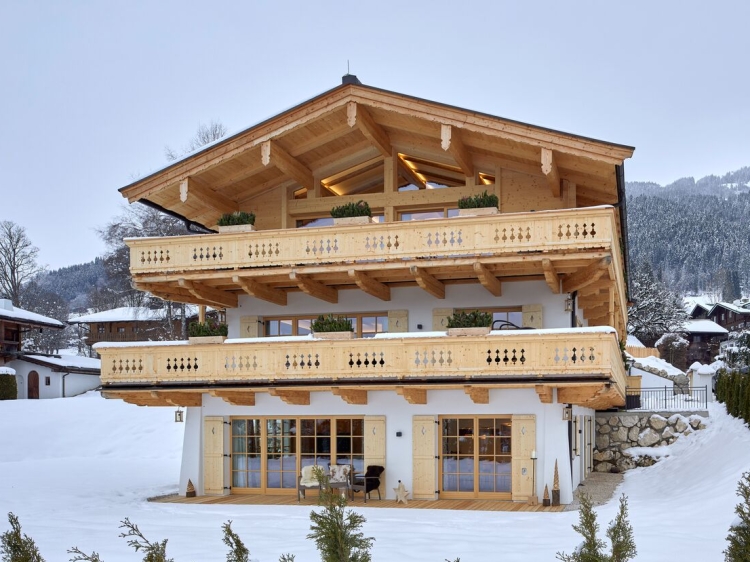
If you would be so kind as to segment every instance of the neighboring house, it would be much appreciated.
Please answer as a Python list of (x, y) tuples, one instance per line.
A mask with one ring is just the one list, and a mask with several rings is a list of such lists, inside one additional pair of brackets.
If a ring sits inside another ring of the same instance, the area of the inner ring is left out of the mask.
[(705, 297), (701, 296), (684, 297), (685, 309), (690, 319), (706, 319), (714, 304)]
[(62, 329), (66, 326), (56, 319), (48, 317), (13, 306), (12, 302), (7, 299), (0, 299), (0, 367), (12, 360), (22, 352), (23, 334), (32, 330), (57, 329)]
[[(632, 155), (633, 148), (556, 131), (362, 85), (348, 74), (339, 86), (259, 124), (203, 148), (121, 189), (128, 201), (154, 204), (200, 227), (214, 230), (222, 212), (254, 211), (257, 231), (129, 240), (133, 286), (171, 300), (225, 308), (230, 338), (222, 344), (175, 342), (96, 344), (102, 359), (102, 395), (140, 405), (188, 408), (179, 492), (192, 480), (198, 494), (294, 494), (302, 466), (331, 463), (385, 466), (383, 493), (390, 498), (399, 479), (416, 499), (473, 498), (525, 501), (551, 487), (557, 463), (562, 503), (572, 502), (574, 489), (592, 468), (594, 412), (625, 405), (626, 376), (620, 350), (627, 319), (627, 249), (623, 161)], [(445, 323), (454, 311), (481, 309), (523, 328), (478, 335), (448, 336)], [(355, 339), (328, 341), (310, 331), (311, 320), (328, 312), (353, 318)], [(364, 200), (379, 223), (328, 226), (332, 207)], [(497, 213), (459, 217), (458, 200), (487, 192), (499, 196)]]
[(21, 355), (7, 365), (15, 370), (18, 389), (18, 398), (39, 399), (72, 397), (99, 387), (100, 383), (100, 360), (72, 355), (45, 356), (41, 355)]
[(695, 362), (710, 363), (714, 361), (714, 357), (719, 353), (720, 343), (728, 338), (728, 330), (715, 322), (707, 319), (691, 319), (685, 321), (684, 325), (681, 331), (689, 343), (686, 359), (686, 364), (691, 364)]
[(721, 302), (714, 304), (707, 316), (709, 320), (714, 322), (725, 328), (729, 331), (737, 331), (750, 328), (750, 299), (744, 298), (731, 303)]

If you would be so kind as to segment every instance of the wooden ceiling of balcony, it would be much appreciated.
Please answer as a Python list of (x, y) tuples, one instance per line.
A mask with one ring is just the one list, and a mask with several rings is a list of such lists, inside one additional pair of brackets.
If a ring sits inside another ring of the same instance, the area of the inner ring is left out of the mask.
[[(541, 184), (547, 184), (553, 195), (559, 198), (563, 183), (575, 184), (576, 205), (581, 207), (618, 202), (615, 167), (633, 154), (632, 148), (555, 131), (349, 82), (172, 164), (121, 189), (128, 201), (147, 201), (211, 229), (221, 214), (237, 210), (256, 211), (261, 198), (273, 190), (283, 190), (284, 200), (295, 192), (308, 197), (359, 196), (384, 190), (384, 162), (392, 157), (397, 166), (396, 188), (411, 184), (423, 190), (428, 182), (446, 186), (494, 184), (502, 173), (519, 173), (538, 178)], [(270, 226), (284, 229), (286, 223)]]

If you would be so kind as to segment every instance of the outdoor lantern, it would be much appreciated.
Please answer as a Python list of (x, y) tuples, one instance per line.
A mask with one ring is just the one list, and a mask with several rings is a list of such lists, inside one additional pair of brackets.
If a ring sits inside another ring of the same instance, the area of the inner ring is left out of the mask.
[(572, 412), (572, 405), (568, 404), (563, 409), (563, 415), (562, 417), (563, 421), (572, 421), (573, 417)]
[(565, 304), (564, 309), (567, 312), (572, 312), (573, 310), (573, 299), (572, 297), (569, 293), (565, 300)]
[(177, 423), (181, 423), (184, 422), (183, 411), (182, 409), (178, 408), (175, 412), (175, 417), (174, 421)]

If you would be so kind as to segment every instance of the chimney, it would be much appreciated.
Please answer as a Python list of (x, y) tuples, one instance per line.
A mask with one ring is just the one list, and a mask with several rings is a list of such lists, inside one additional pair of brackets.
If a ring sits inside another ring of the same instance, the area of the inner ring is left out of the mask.
[(342, 76), (342, 84), (347, 84), (362, 85), (362, 84), (356, 75), (349, 74), (347, 73), (346, 75)]

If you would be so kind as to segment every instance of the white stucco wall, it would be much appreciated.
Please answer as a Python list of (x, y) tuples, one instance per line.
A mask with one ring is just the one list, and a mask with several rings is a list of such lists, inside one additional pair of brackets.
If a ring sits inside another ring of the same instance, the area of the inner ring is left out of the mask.
[[(568, 422), (562, 420), (563, 404), (542, 404), (534, 389), (492, 389), (490, 393), (490, 404), (475, 404), (462, 390), (440, 390), (428, 391), (427, 405), (411, 405), (393, 391), (369, 391), (367, 405), (350, 405), (328, 392), (311, 392), (309, 406), (286, 405), (280, 398), (264, 393), (256, 393), (256, 405), (251, 407), (232, 406), (220, 399), (204, 394), (202, 408), (188, 408), (187, 413), (180, 484), (180, 493), (185, 494), (188, 477), (192, 480), (199, 494), (203, 494), (202, 438), (203, 416), (224, 416), (227, 422), (230, 416), (341, 416), (384, 415), (386, 419), (386, 498), (396, 497), (392, 489), (399, 478), (411, 491), (412, 475), (412, 417), (416, 415), (493, 415), (532, 414), (536, 415), (536, 492), (541, 501), (545, 483), (552, 489), (555, 459), (558, 463), (562, 503), (571, 503), (573, 490), (580, 482), (580, 467), (571, 472), (568, 439)], [(225, 482), (230, 482), (230, 465), (228, 457), (225, 462)], [(575, 408), (574, 414), (594, 415), (592, 410)], [(229, 426), (225, 427), (225, 450), (229, 450)], [(575, 460), (574, 467), (580, 465), (580, 460)], [(395, 436), (400, 430), (402, 437)]]
[[(63, 377), (66, 373), (52, 371), (51, 368), (17, 359), (7, 364), (15, 370), (18, 390), (17, 399), (28, 399), (28, 376), (31, 371), (36, 371), (39, 376), (39, 399), (46, 399), (63, 397)], [(65, 375), (65, 397), (75, 396), (96, 388), (101, 384), (99, 376), (74, 373)], [(45, 377), (50, 377), (50, 385), (45, 385)]]

